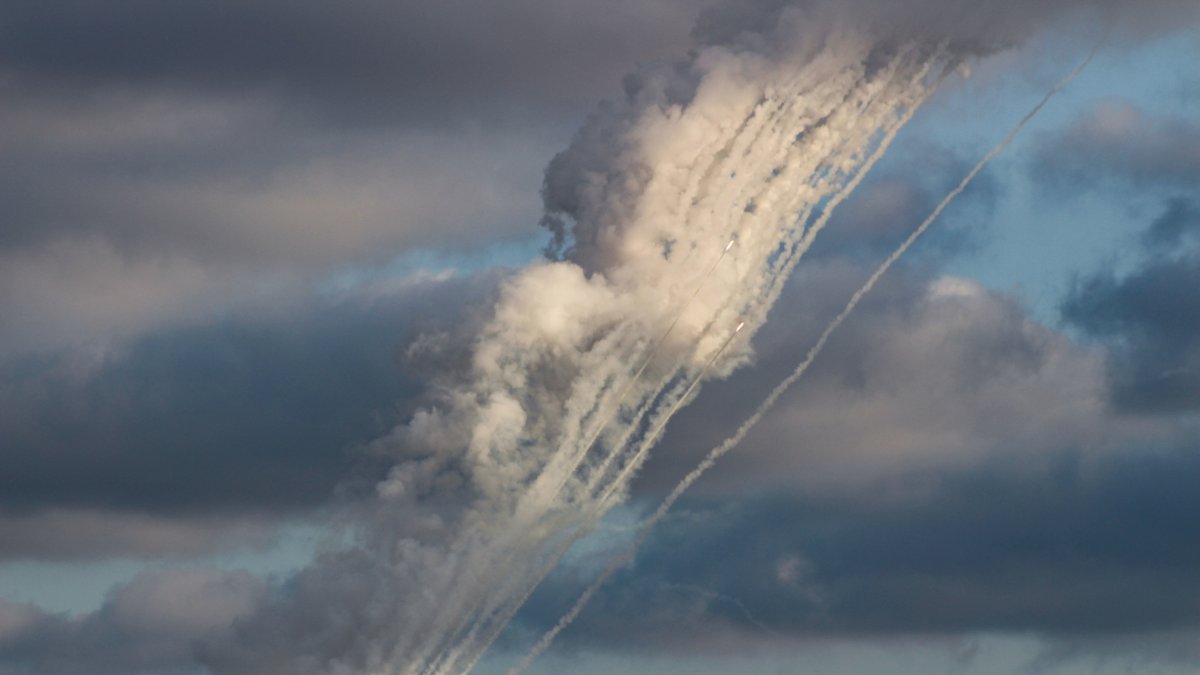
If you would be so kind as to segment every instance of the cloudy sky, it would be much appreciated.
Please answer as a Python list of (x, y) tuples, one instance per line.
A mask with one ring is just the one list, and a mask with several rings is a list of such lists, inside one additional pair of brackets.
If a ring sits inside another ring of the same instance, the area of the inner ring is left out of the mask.
[[(1200, 661), (1200, 147), (1200, 17), (1193, 2), (828, 2), (661, 0), (370, 1), (328, 7), (306, 2), (13, 1), (0, 8), (0, 675), (300, 672), (264, 656), (316, 643), (312, 672), (354, 672), (337, 652), (376, 593), (400, 607), (410, 600), (371, 571), (355, 576), (358, 527), (409, 529), (426, 507), (379, 516), (373, 494), (406, 455), (395, 429), (412, 429), (469, 355), (514, 271), (540, 260), (551, 236), (538, 222), (563, 207), (545, 169), (583, 126), (639, 87), (639, 75), (692, 58), (701, 45), (744, 45), (797, 5), (812, 24), (796, 40), (813, 40), (829, 13), (883, 42), (948, 43), (963, 59), (817, 238), (734, 373), (710, 383), (675, 417), (621, 504), (565, 557), (496, 642), (477, 672), (501, 673), (523, 655), (634, 536), (638, 522), (791, 371), (862, 281), (1044, 94), (1106, 35), (1093, 61), (980, 176), (846, 322), (811, 368), (739, 447), (701, 479), (530, 673), (977, 673), (1192, 672)], [(458, 491), (419, 495), (440, 510)]]

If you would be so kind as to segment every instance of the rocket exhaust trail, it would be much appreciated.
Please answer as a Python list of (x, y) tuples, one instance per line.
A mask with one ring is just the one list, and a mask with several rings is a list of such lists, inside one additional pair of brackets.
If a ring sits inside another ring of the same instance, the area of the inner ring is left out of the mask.
[[(728, 242), (714, 262), (698, 280), (692, 293), (676, 313), (672, 321), (647, 351), (639, 366), (616, 398), (610, 410), (606, 411), (595, 430), (575, 455), (571, 466), (565, 468), (561, 479), (553, 492), (552, 500), (556, 500), (572, 476), (585, 459), (615, 415), (619, 414), (622, 403), (647, 369), (654, 357), (699, 295), (705, 284), (728, 254), (738, 240), (735, 234)], [(454, 644), (465, 631), (473, 632), (480, 618), (470, 622), (470, 616), (476, 616), (485, 599), (480, 599), (461, 624), (454, 628), (450, 638), (444, 640), (444, 644)], [(497, 575), (506, 569), (520, 546), (513, 548), (506, 559), (494, 567)], [(437, 659), (422, 671), (423, 675), (435, 674), (443, 666), (442, 659)], [(608, 462), (599, 467), (601, 471), (607, 470)], [(734, 332), (740, 331), (744, 325), (744, 320)], [(554, 556), (551, 569), (560, 556)]]
[[(705, 377), (708, 371), (747, 324), (743, 319), (698, 373), (684, 393), (661, 419), (647, 439), (654, 439), (661, 433), (675, 412), (687, 401), (688, 397)], [(623, 469), (617, 480), (613, 481), (598, 501), (598, 505), (590, 516), (589, 521), (601, 515), (607, 511), (606, 503), (611, 499), (616, 490), (640, 464), (645, 453), (638, 453)], [(549, 573), (565, 553), (582, 535), (590, 531), (593, 524), (589, 522), (587, 527), (581, 529), (567, 540), (551, 557), (538, 578), (542, 579)], [(462, 672), (469, 673), (506, 626), (511, 618), (511, 613), (487, 637), (485, 645)], [(526, 602), (537, 585), (533, 585), (514, 605), (513, 614)]]
[(610, 413), (601, 419), (601, 423), (585, 445), (575, 465), (564, 477), (555, 492), (556, 496), (560, 494), (566, 483), (611, 421), (613, 416), (619, 413), (621, 405), (628, 394), (640, 379), (658, 351), (674, 330), (683, 316), (699, 295), (705, 284), (736, 243), (737, 239), (734, 235), (708, 270), (700, 277), (692, 294), (676, 313), (671, 323), (647, 352), (635, 373), (618, 396)]
[(662, 416), (660, 421), (649, 434), (645, 436), (645, 441), (641, 450), (628, 461), (615, 480), (611, 482), (599, 499), (599, 511), (606, 511), (605, 505), (612, 497), (620, 486), (624, 485), (633, 472), (639, 467), (646, 454), (646, 450), (661, 434), (675, 413), (683, 406), (714, 364), (746, 325), (743, 319), (721, 346), (705, 364), (689, 386), (666, 413)]
[(526, 670), (552, 643), (559, 633), (574, 621), (599, 589), (619, 570), (632, 561), (638, 549), (682, 494), (725, 454), (732, 450), (769, 410), (789, 387), (803, 375), (822, 350), (831, 336), (853, 312), (863, 297), (872, 290), (879, 280), (890, 268), (925, 232), (950, 203), (961, 194), (983, 168), (1002, 152), (1037, 113), (1062, 89), (1079, 75), (1092, 61), (1097, 51), (1095, 47), (1086, 58), (1052, 88), (1010, 131), (1006, 137), (986, 154), (950, 193), (946, 195), (933, 211), (889, 256), (854, 294), (842, 310), (827, 326), (797, 368), (769, 394), (764, 401), (733, 435), (711, 450), (702, 462), (679, 483), (641, 527), (633, 543), (588, 586), (570, 609), (519, 662), (507, 671), (507, 675), (518, 675)]
[[(525, 390), (514, 387), (538, 359), (523, 344), (531, 336), (536, 346), (550, 347), (551, 339), (525, 333), (523, 326), (509, 337), (509, 324), (521, 315), (513, 311), (492, 320), (485, 359), (479, 362), (482, 385), (467, 387), (475, 401), (486, 402), (497, 415), (482, 418), (523, 435), (543, 424), (559, 425), (560, 456), (531, 437), (494, 442), (491, 435), (475, 436), (470, 448), (473, 469), (490, 480), (483, 501), (495, 498), (494, 508), (477, 516), (485, 524), (512, 508), (517, 521), (492, 533), (476, 527), (455, 539), (452, 550), (459, 567), (443, 576), (466, 582), (446, 589), (429, 629), (395, 645), (392, 658), (413, 664), (407, 672), (458, 673), (481, 654), (541, 577), (538, 573), (564, 539), (585, 534), (607, 505), (600, 495), (620, 495), (626, 481), (614, 478), (613, 463), (628, 469), (646, 435), (690, 385), (678, 365), (670, 375), (655, 376), (656, 386), (633, 388), (640, 403), (632, 419), (620, 418), (619, 435), (607, 442), (603, 453), (592, 452), (584, 462), (593, 481), (576, 474), (566, 485), (574, 497), (568, 502), (548, 498), (588, 436), (580, 437), (580, 423), (590, 415), (592, 431), (605, 408), (583, 406), (592, 397), (629, 382), (629, 374), (614, 379), (624, 354), (633, 355), (644, 328), (622, 321), (598, 347), (566, 342), (584, 358), (596, 355), (586, 388), (572, 390), (564, 420), (574, 425), (573, 434), (552, 415), (541, 415), (536, 400), (524, 405)], [(740, 314), (752, 330), (765, 314), (764, 301), (787, 260), (803, 252), (793, 246), (805, 234), (784, 221), (799, 222), (787, 214), (805, 211), (857, 183), (853, 179), (883, 147), (906, 113), (924, 99), (932, 83), (925, 78), (931, 63), (941, 63), (945, 54), (906, 48), (887, 67), (864, 77), (866, 50), (849, 40), (809, 60), (783, 84), (768, 86), (768, 98), (786, 103), (772, 108), (761, 102), (746, 122), (738, 130), (717, 156), (716, 163), (737, 171), (697, 167), (685, 195), (695, 198), (676, 202), (696, 218), (677, 234), (686, 243), (689, 231), (745, 232), (746, 264), (739, 263), (731, 301), (707, 304), (703, 332)], [(676, 197), (669, 171), (637, 198), (652, 206), (639, 227), (650, 227), (656, 213), (667, 223), (680, 220), (681, 212), (662, 206)], [(484, 583), (495, 574), (495, 566), (487, 561), (519, 554), (530, 561), (494, 587)], [(508, 504), (513, 491), (503, 489), (503, 481), (541, 473), (541, 485)], [(612, 269), (653, 281), (660, 267), (626, 261)], [(759, 209), (724, 213), (721, 204), (748, 201)], [(557, 271), (525, 274), (520, 280), (562, 277)], [(607, 207), (586, 219), (586, 228), (599, 227)], [(524, 289), (506, 300), (509, 310), (520, 307)], [(467, 406), (462, 420), (478, 428), (474, 408)], [(507, 416), (512, 409), (536, 414), (524, 421)], [(595, 321), (603, 317), (604, 306), (583, 315)], [(533, 470), (541, 455), (552, 458), (550, 466)], [(707, 183), (729, 174), (728, 188)], [(529, 446), (516, 453), (507, 446), (519, 440)], [(782, 229), (764, 227), (763, 217), (778, 221)], [(538, 389), (549, 404), (561, 395)], [(602, 462), (611, 463), (602, 477), (593, 467)], [(693, 115), (693, 119), (711, 127), (711, 118)], [(710, 336), (703, 350), (711, 354), (715, 344)], [(804, 122), (799, 135), (791, 118)], [(680, 180), (690, 164), (679, 164)], [(799, 190), (789, 187), (809, 176)], [(794, 247), (779, 257), (772, 251)], [(646, 312), (667, 315), (670, 308)], [(629, 448), (611, 459), (615, 448)], [(615, 391), (603, 397), (611, 403)]]
[[(852, 175), (846, 184), (836, 192), (817, 222), (805, 231), (798, 249), (791, 254), (790, 259), (777, 273), (788, 274), (811, 243), (811, 239), (820, 231), (834, 208), (860, 184), (864, 176), (886, 151), (898, 132), (907, 122), (932, 91), (940, 85), (948, 73), (948, 68), (937, 77), (932, 87), (924, 88), (921, 94), (903, 106), (903, 113), (884, 127), (883, 136), (869, 153), (865, 161)], [(570, 546), (587, 534), (607, 509), (607, 500), (630, 472), (627, 471), (605, 488), (604, 496), (581, 522), (574, 533), (564, 541), (550, 557), (537, 579), (544, 578)], [(510, 605), (499, 625), (493, 630), (484, 643), (484, 647), (470, 663), (466, 671), (470, 670), (507, 624), (511, 617), (527, 599), (535, 588), (536, 583), (521, 595), (517, 603)], [(644, 440), (637, 454), (638, 460), (629, 466), (636, 466), (647, 451), (649, 445)], [(602, 468), (606, 470), (616, 456), (611, 455), (606, 458)], [(928, 71), (929, 64), (920, 70), (916, 80), (923, 78)], [(696, 383), (692, 384), (679, 400), (685, 401)], [(751, 308), (757, 312), (763, 301), (761, 297)], [(711, 320), (701, 333), (707, 333), (712, 325)], [(778, 296), (778, 290), (766, 293), (770, 297)], [(747, 322), (743, 320), (737, 330), (741, 330)], [(726, 246), (727, 250), (731, 247), (732, 243)]]

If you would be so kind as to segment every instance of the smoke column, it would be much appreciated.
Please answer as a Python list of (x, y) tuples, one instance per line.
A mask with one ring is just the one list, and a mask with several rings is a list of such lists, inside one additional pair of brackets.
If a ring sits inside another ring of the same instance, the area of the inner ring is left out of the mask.
[[(738, 29), (706, 38), (682, 61), (644, 67), (626, 80), (624, 96), (601, 106), (546, 170), (544, 223), (554, 236), (546, 260), (517, 271), (502, 284), (490, 314), (472, 335), (462, 361), (442, 371), (428, 406), (376, 446), (393, 464), (360, 517), (355, 549), (321, 557), (209, 659), (220, 673), (441, 675), (469, 671), (564, 552), (627, 495), (628, 486), (671, 419), (712, 378), (725, 376), (749, 360), (749, 346), (791, 273), (839, 204), (851, 194), (913, 114), (970, 49), (915, 34), (886, 38), (839, 15), (837, 3), (810, 8), (780, 0), (736, 4), (751, 15)], [(320, 607), (308, 624), (297, 608)]]
[[(448, 415), (438, 420), (437, 436), (457, 438), (466, 451), (458, 463), (476, 493), (440, 563), (442, 584), (428, 588), (431, 601), (420, 628), (406, 632), (386, 660), (402, 665), (398, 672), (453, 673), (470, 669), (561, 554), (625, 494), (629, 482), (674, 413), (692, 397), (705, 377), (724, 374), (743, 360), (745, 342), (761, 324), (787, 276), (827, 219), (941, 78), (950, 61), (940, 50), (912, 46), (880, 48), (849, 33), (828, 39), (818, 48), (769, 54), (717, 46), (700, 52), (682, 69), (650, 73), (631, 85), (627, 100), (593, 118), (548, 171), (546, 194), (557, 234), (571, 221), (571, 243), (564, 238), (561, 259), (524, 270), (507, 283), (492, 319), (476, 345), (470, 382), (452, 391)], [(408, 476), (398, 472), (382, 493), (403, 493)], [(726, 350), (740, 323), (739, 350)]]
[(980, 171), (1006, 148), (1026, 124), (1064, 87), (1081, 73), (1094, 57), (1094, 50), (1087, 58), (1047, 93), (1013, 128), (1004, 139), (988, 152), (930, 214), (884, 261), (852, 296), (842, 310), (828, 324), (802, 361), (792, 373), (773, 389), (751, 416), (744, 421), (734, 434), (712, 449), (700, 464), (682, 479), (655, 511), (642, 525), (632, 544), (619, 556), (587, 587), (569, 610), (507, 674), (514, 675), (524, 672), (552, 643), (559, 633), (574, 621), (594, 595), (613, 574), (632, 561), (637, 550), (683, 493), (724, 455), (734, 448), (773, 406), (786, 390), (806, 372), (830, 338), (890, 268), (927, 230), (949, 204), (962, 193)]

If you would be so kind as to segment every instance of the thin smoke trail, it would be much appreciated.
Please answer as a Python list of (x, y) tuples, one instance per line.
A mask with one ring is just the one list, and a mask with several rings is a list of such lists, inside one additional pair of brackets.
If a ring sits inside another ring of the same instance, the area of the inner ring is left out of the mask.
[[(769, 141), (795, 137), (795, 141), (806, 140), (800, 146), (810, 148), (805, 154), (796, 154), (802, 149), (791, 143), (769, 143), (786, 156), (764, 165), (765, 154), (760, 151), (753, 152), (754, 157), (745, 157), (769, 170), (771, 164), (788, 167), (790, 172), (802, 171), (807, 173), (810, 169), (800, 167), (811, 165), (808, 155), (816, 152), (826, 156), (824, 160), (829, 169), (816, 175), (805, 193), (805, 199), (828, 199), (849, 187), (847, 183), (859, 173), (872, 155), (883, 150), (883, 145), (875, 134), (852, 133), (863, 127), (875, 128), (885, 133), (902, 125), (901, 115), (924, 97), (915, 97), (902, 91), (919, 83), (918, 92), (927, 89), (929, 85), (921, 83), (927, 72), (932, 55), (919, 55), (912, 52), (899, 56), (887, 73), (876, 79), (863, 79), (829, 84), (829, 79), (809, 80), (819, 82), (821, 87), (829, 86), (823, 96), (834, 103), (817, 105), (818, 120), (804, 122), (804, 129), (822, 127), (827, 129), (811, 136), (806, 133), (798, 135), (783, 124), (778, 114), (771, 116)], [(510, 600), (526, 597), (530, 583), (535, 586), (541, 575), (519, 574), (496, 593), (491, 593), (496, 599), (484, 613), (485, 619), (477, 619), (464, 640), (451, 639), (455, 644), (454, 648), (444, 653), (445, 641), (434, 650), (442, 653), (432, 663), (420, 657), (419, 662), (427, 664), (426, 672), (460, 672), (459, 663), (473, 662), (472, 656), (481, 654), (480, 648), (486, 649), (495, 633), (489, 628), (496, 626), (501, 629), (520, 605)], [(594, 523), (593, 510), (601, 515), (612, 497), (618, 495), (631, 471), (620, 471), (621, 478), (615, 481), (601, 480), (598, 494), (589, 487), (588, 492), (592, 497), (585, 497), (584, 518), (575, 518), (569, 527), (585, 534)], [(752, 261), (764, 256), (768, 262), (766, 276), (773, 277), (781, 271), (780, 266), (771, 261), (770, 250), (774, 245), (768, 232), (755, 234), (751, 231), (752, 237), (746, 240)], [(650, 407), (660, 411), (669, 407), (681, 397), (680, 393), (685, 387), (668, 394)], [(761, 304), (763, 289), (754, 290), (747, 288), (740, 291), (748, 303), (747, 308)], [(874, 110), (879, 95), (890, 90), (899, 97), (890, 99), (894, 102), (879, 110)], [(535, 536), (549, 544), (544, 533), (562, 530), (562, 525), (538, 526), (542, 533)], [(785, 241), (794, 243), (804, 230), (781, 232)], [(764, 195), (779, 195), (783, 183), (782, 179), (765, 190)], [(731, 304), (726, 303), (716, 314), (742, 313)], [(511, 546), (498, 540), (492, 549), (506, 550)], [(637, 432), (631, 440), (639, 446), (644, 432)], [(740, 216), (741, 224), (734, 228), (751, 227), (745, 216)], [(738, 170), (738, 183), (744, 183), (742, 176), (755, 173)], [(787, 199), (787, 204), (800, 204), (798, 195)], [(621, 426), (633, 433), (632, 422), (623, 422)], [(488, 574), (487, 568), (474, 565), (477, 573)], [(621, 463), (631, 469), (639, 465), (639, 460), (629, 465), (628, 460)], [(858, 140), (847, 142), (845, 136), (848, 132)], [(468, 588), (458, 596), (473, 595)], [(704, 227), (711, 229), (715, 223), (706, 222)], [(722, 219), (714, 211), (709, 218)], [(914, 64), (911, 56), (918, 56), (920, 60)], [(712, 198), (719, 202), (726, 200), (718, 196)], [(781, 176), (779, 172), (772, 172), (771, 177)], [(771, 212), (778, 213), (780, 209), (772, 207)], [(456, 608), (450, 613), (462, 615)], [(661, 411), (652, 416), (662, 418)], [(791, 210), (792, 206), (785, 206), (782, 210)], [(533, 507), (540, 508), (539, 504), (530, 503)], [(525, 536), (522, 529), (517, 536)], [(734, 145), (745, 145), (740, 140)], [(851, 93), (838, 93), (846, 89)], [(748, 280), (743, 277), (739, 285)], [(701, 333), (708, 333), (707, 326)], [(794, 91), (782, 95), (791, 96)], [(606, 498), (599, 499), (601, 492)], [(550, 559), (558, 558), (556, 553)]]
[(1080, 64), (1054, 86), (1012, 129), (1005, 138), (988, 152), (934, 210), (876, 270), (854, 294), (844, 308), (827, 326), (799, 366), (773, 390), (755, 412), (738, 429), (732, 436), (712, 450), (699, 465), (680, 482), (644, 524), (632, 544), (600, 574), (597, 578), (581, 595), (573, 606), (506, 675), (518, 675), (523, 672), (546, 650), (561, 631), (574, 621), (597, 591), (617, 571), (632, 561), (637, 550), (681, 495), (725, 454), (738, 444), (792, 384), (802, 376), (824, 347), (831, 336), (853, 312), (861, 300), (898, 259), (916, 242), (949, 204), (962, 193), (982, 169), (1004, 150), (1034, 116), (1063, 88), (1078, 76), (1092, 61), (1096, 53), (1095, 47)]
[[(848, 183), (837, 194), (829, 203), (817, 223), (805, 234), (803, 250), (798, 251), (784, 268), (784, 274), (790, 272), (811, 243), (812, 239), (823, 227), (836, 207), (854, 191), (877, 161), (883, 156), (898, 132), (909, 120), (923, 99), (922, 98), (908, 108), (903, 115), (886, 134), (875, 151)], [(656, 439), (656, 435), (652, 434), (645, 440), (635, 456), (627, 465), (626, 471), (621, 474), (621, 480), (629, 478), (630, 471), (640, 465)], [(604, 495), (604, 504), (610, 498), (616, 486), (615, 482)], [(674, 412), (686, 398), (686, 393), (676, 404), (672, 411)]]

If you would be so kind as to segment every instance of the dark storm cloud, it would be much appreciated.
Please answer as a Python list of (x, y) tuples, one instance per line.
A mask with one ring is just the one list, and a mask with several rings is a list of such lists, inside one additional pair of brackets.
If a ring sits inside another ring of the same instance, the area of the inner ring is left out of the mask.
[(1195, 202), (1182, 198), (1169, 200), (1164, 209), (1145, 234), (1144, 241), (1148, 248), (1145, 260), (1132, 272), (1119, 276), (1107, 270), (1079, 280), (1061, 307), (1064, 319), (1111, 347), (1110, 367), (1116, 405), (1123, 410), (1138, 412), (1176, 412), (1200, 409), (1200, 299), (1195, 290), (1200, 287), (1200, 220)]
[(1018, 45), (1036, 30), (1048, 27), (1074, 32), (1082, 25), (1093, 40), (1106, 31), (1110, 40), (1141, 40), (1150, 35), (1173, 30), (1200, 16), (1200, 12), (1190, 0), (1154, 0), (1148, 3), (1125, 0), (937, 0), (907, 0), (903, 2), (883, 0), (735, 0), (720, 3), (700, 16), (696, 32), (700, 38), (713, 42), (754, 42), (754, 34), (768, 32), (791, 12), (799, 11), (807, 22), (827, 26), (844, 26), (867, 32), (884, 44), (913, 40), (944, 44), (953, 52), (965, 56), (983, 56)]
[(596, 91), (612, 86), (635, 61), (681, 51), (697, 3), (686, 0), (604, 3), (522, 0), (500, 4), (455, 0), (430, 4), (413, 0), (349, 3), (333, 8), (319, 4), (264, 0), (244, 2), (186, 0), (164, 3), (142, 0), (71, 0), (62, 4), (8, 3), (0, 14), (0, 62), (17, 81), (48, 88), (194, 87), (223, 92), (242, 90), (279, 90), (333, 115), (387, 119), (448, 114), (471, 115), (470, 105), (528, 104), (527, 98), (555, 101), (594, 97)]
[[(1169, 451), (1139, 450), (1095, 460), (1070, 450), (1034, 456), (1018, 450), (1005, 460), (962, 471), (940, 472), (934, 489), (908, 490), (905, 475), (834, 497), (813, 497), (795, 493), (730, 501), (695, 501), (679, 510), (643, 548), (632, 568), (622, 573), (571, 630), (574, 641), (613, 641), (622, 645), (672, 643), (694, 650), (731, 630), (758, 638), (955, 634), (982, 631), (1030, 632), (1057, 638), (1136, 636), (1145, 632), (1187, 629), (1200, 625), (1200, 545), (1200, 498), (1192, 487), (1200, 462), (1194, 444)], [(525, 613), (525, 622), (553, 622), (579, 583), (566, 573), (546, 588)]]
[[(6, 533), (1, 557), (65, 557), (118, 553), (122, 545), (147, 554), (202, 548), (225, 528), (230, 536), (253, 526), (254, 515), (283, 514), (326, 504), (337, 485), (357, 470), (367, 470), (359, 448), (392, 428), (421, 393), (426, 370), (411, 365), (404, 351), (419, 332), (435, 329), (441, 321), (464, 319), (458, 307), (484, 301), (494, 280), (488, 275), (464, 280), (411, 282), (405, 287), (332, 299), (140, 338), (115, 354), (37, 356), (8, 362), (0, 373), (0, 529)], [(104, 534), (82, 536), (100, 527)]]
[[(696, 489), (728, 494), (782, 484), (820, 489), (864, 482), (913, 465), (965, 466), (1014, 446), (1049, 450), (1074, 446), (1105, 446), (1120, 439), (1166, 433), (1160, 425), (1109, 419), (1108, 389), (1101, 352), (1079, 347), (1063, 335), (1033, 321), (1019, 303), (965, 279), (925, 277), (926, 266), (896, 270), (863, 303), (805, 375), (747, 437)], [(660, 494), (685, 474), (720, 439), (732, 432), (776, 383), (799, 363), (825, 324), (837, 312), (870, 271), (873, 260), (834, 258), (802, 265), (768, 325), (755, 340), (756, 363), (723, 382), (710, 383), (694, 403), (681, 412), (645, 468), (639, 488)]]

